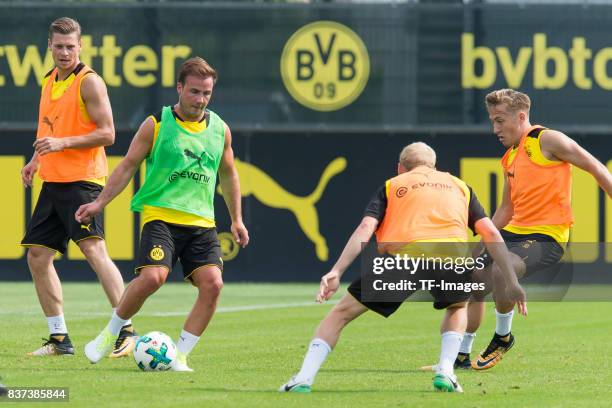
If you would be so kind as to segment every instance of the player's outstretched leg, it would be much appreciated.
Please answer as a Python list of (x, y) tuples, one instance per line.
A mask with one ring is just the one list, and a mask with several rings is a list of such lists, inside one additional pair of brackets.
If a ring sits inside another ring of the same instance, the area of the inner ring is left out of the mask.
[(511, 331), (512, 320), (514, 312), (511, 307), (508, 313), (501, 313), (496, 310), (496, 329), (493, 337), (487, 348), (480, 353), (476, 360), (472, 361), (472, 368), (476, 370), (484, 370), (494, 367), (513, 346), (514, 344), (514, 337)]
[[(470, 301), (467, 308), (468, 322), (466, 331), (463, 335), (458, 354), (453, 365), (454, 369), (469, 369), (472, 367), (472, 363), (470, 359), (470, 354), (472, 350), (472, 346), (478, 329), (484, 317), (485, 303), (478, 301)], [(429, 365), (420, 367), (420, 371), (431, 372), (436, 372), (438, 367), (437, 363), (436, 365)]]
[(493, 337), (486, 349), (482, 351), (472, 363), (472, 368), (476, 370), (483, 370), (492, 368), (499, 363), (503, 357), (513, 346), (515, 342), (514, 337), (511, 331), (514, 312), (514, 302), (506, 300), (503, 295), (495, 295), (496, 305), (495, 316), (496, 314), (496, 329)]
[(331, 351), (335, 346), (344, 327), (350, 322), (368, 310), (367, 308), (355, 299), (352, 295), (347, 293), (341, 300), (329, 313), (321, 322), (315, 333), (314, 337), (310, 343), (301, 368), (299, 372), (279, 388), (278, 392), (309, 393), (311, 390), (316, 376), (320, 368)]
[[(92, 268), (96, 273), (109, 301), (113, 307), (117, 306), (124, 291), (124, 283), (120, 272), (109, 256), (106, 247), (105, 241), (95, 238), (90, 238), (79, 241), (78, 245)], [(118, 358), (130, 355), (132, 352), (136, 343), (137, 335), (132, 326), (131, 320), (128, 319), (125, 325), (121, 329), (116, 339), (113, 351), (108, 356), (111, 358)]]
[(435, 391), (448, 392), (464, 392), (454, 373), (453, 364), (456, 359), (467, 323), (467, 313), (466, 302), (450, 305), (446, 310), (445, 316), (441, 326), (441, 347), (440, 358), (436, 368), (436, 373), (433, 379), (433, 386)]
[(48, 248), (35, 246), (28, 248), (27, 256), (27, 260), (33, 279), (40, 304), (46, 317), (50, 335), (48, 339), (44, 339), (43, 345), (34, 351), (28, 353), (28, 355), (37, 357), (48, 356), (74, 355), (74, 348), (69, 337), (67, 328), (63, 313), (63, 300), (61, 284), (56, 271), (53, 265), (53, 260), (56, 252)]
[(166, 267), (158, 267), (156, 266), (143, 268), (135, 279), (130, 284), (126, 289), (121, 301), (113, 313), (112, 317), (107, 325), (94, 340), (90, 341), (85, 347), (85, 354), (91, 363), (97, 363), (113, 349), (113, 346), (121, 330), (128, 322), (130, 318), (138, 312), (148, 297), (163, 285), (169, 272)]
[[(509, 331), (500, 330), (507, 334), (500, 335), (498, 330), (496, 330), (495, 334), (486, 349), (479, 354), (476, 360), (472, 361), (472, 368), (476, 370), (483, 370), (491, 368), (498, 364), (503, 357), (513, 346), (515, 342), (513, 334)], [(511, 316), (512, 312), (502, 315)], [(497, 311), (496, 314), (500, 314)]]
[[(473, 292), (467, 307), (467, 325), (459, 349), (457, 356), (454, 362), (454, 369), (469, 369), (473, 366), (470, 356), (476, 333), (484, 319), (486, 305), (484, 301), (489, 290), (480, 292)], [(490, 266), (484, 269), (476, 270), (472, 273), (472, 280), (477, 283), (484, 282), (487, 289), (492, 286), (488, 277), (490, 273)], [(420, 371), (437, 372), (438, 365), (428, 365), (420, 367)]]
[(171, 367), (171, 371), (190, 372), (195, 371), (187, 365), (187, 357), (196, 345), (214, 315), (223, 286), (222, 272), (219, 266), (215, 265), (205, 265), (197, 268), (188, 276), (194, 286), (198, 288), (198, 295), (191, 311), (186, 320), (182, 331), (177, 342), (177, 358), (175, 364)]
[[(480, 353), (476, 360), (472, 361), (472, 368), (476, 370), (482, 370), (489, 369), (497, 365), (508, 351), (514, 346), (515, 340), (514, 336), (511, 332), (514, 312), (515, 302), (508, 298), (508, 294), (504, 292), (505, 285), (503, 279), (495, 284), (494, 291), (496, 322), (496, 329), (493, 337), (487, 348)], [(519, 279), (526, 273), (526, 266), (522, 258), (515, 253), (511, 253), (514, 269)], [(494, 265), (493, 272), (493, 276), (500, 277), (499, 269)], [(523, 259), (527, 259), (526, 255)]]

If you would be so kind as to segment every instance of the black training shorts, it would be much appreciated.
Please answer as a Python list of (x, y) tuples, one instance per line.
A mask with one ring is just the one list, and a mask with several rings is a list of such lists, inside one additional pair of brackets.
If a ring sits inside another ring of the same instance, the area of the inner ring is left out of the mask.
[[(363, 282), (361, 277), (352, 282), (347, 291), (357, 300), (369, 309), (387, 318), (396, 311), (402, 304), (407, 299), (420, 289), (412, 290), (404, 290), (399, 293), (395, 293), (391, 296), (394, 301), (372, 301), (362, 300), (367, 297), (362, 292), (362, 284), (372, 279), (367, 279)], [(408, 276), (410, 280), (418, 284), (422, 280), (435, 280), (438, 284), (442, 281), (451, 282), (457, 284), (472, 284), (472, 275), (470, 270), (460, 274), (450, 271), (424, 270), (419, 270), (413, 275)], [(470, 297), (470, 293), (462, 290), (456, 291), (442, 290), (438, 288), (432, 288), (429, 292), (434, 298), (433, 307), (438, 310), (444, 309), (456, 303), (466, 302)]]
[(103, 219), (102, 214), (97, 215), (87, 224), (80, 224), (75, 219), (75, 213), (80, 206), (94, 201), (101, 192), (103, 187), (95, 183), (82, 181), (64, 183), (44, 182), (35, 208), (31, 219), (28, 224), (25, 236), (21, 242), (22, 246), (43, 246), (62, 253), (66, 251), (70, 238), (76, 243), (82, 240), (94, 237), (104, 239)]
[(140, 269), (150, 266), (165, 266), (170, 272), (178, 259), (182, 263), (185, 280), (191, 280), (191, 276), (194, 271), (202, 266), (215, 265), (222, 271), (223, 265), (220, 246), (215, 228), (206, 228), (194, 226), (177, 225), (158, 220), (145, 223), (141, 235), (138, 263), (136, 269), (136, 274)]
[[(564, 254), (564, 250), (559, 243), (550, 236), (536, 233), (532, 234), (517, 234), (501, 229), (501, 234), (509, 251), (519, 256), (524, 262), (526, 267), (526, 271), (523, 277), (527, 277), (556, 264), (560, 261)], [(487, 266), (493, 263), (492, 257), (486, 251), (481, 255), (484, 259), (484, 265)]]

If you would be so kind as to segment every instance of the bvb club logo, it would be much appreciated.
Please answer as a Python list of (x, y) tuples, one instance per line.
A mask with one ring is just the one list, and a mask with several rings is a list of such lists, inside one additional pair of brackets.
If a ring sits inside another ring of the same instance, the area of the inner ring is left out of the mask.
[(370, 64), (367, 49), (358, 35), (349, 28), (341, 24), (330, 21), (318, 21), (302, 27), (291, 36), (284, 47), (281, 58), (281, 74), (285, 87), (295, 100), (306, 107), (319, 111), (332, 111), (340, 109), (352, 103), (361, 93), (365, 87), (369, 76)]
[(239, 251), (239, 247), (238, 243), (234, 239), (232, 234), (228, 232), (222, 232), (218, 234), (218, 238), (220, 245), (222, 256), (222, 261), (229, 261), (235, 258)]
[(160, 245), (154, 245), (153, 249), (150, 252), (150, 258), (156, 261), (160, 261), (164, 258), (165, 254), (163, 250)]

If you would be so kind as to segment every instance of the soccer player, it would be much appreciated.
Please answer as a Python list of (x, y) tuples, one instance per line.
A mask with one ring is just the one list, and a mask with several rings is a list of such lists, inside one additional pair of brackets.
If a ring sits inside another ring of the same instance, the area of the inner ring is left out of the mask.
[[(329, 299), (338, 289), (341, 276), (362, 250), (362, 243), (367, 242), (375, 232), (379, 246), (384, 243), (447, 242), (466, 242), (468, 227), (482, 236), (485, 243), (499, 264), (497, 273), (508, 279), (508, 289), (514, 291), (523, 311), (527, 313), (524, 294), (512, 272), (507, 250), (499, 233), (485, 213), (473, 192), (465, 183), (449, 174), (435, 170), (436, 156), (432, 148), (420, 141), (406, 146), (400, 154), (397, 176), (387, 181), (378, 191), (368, 206), (361, 222), (351, 236), (338, 260), (329, 273), (322, 277), (317, 301), (322, 302)], [(401, 305), (401, 301), (366, 301), (362, 299), (362, 277), (350, 284), (349, 291), (321, 322), (309, 346), (300, 371), (278, 390), (282, 392), (310, 392), (316, 375), (327, 356), (337, 342), (341, 332), (347, 324), (369, 309), (385, 317), (391, 316)], [(466, 306), (469, 294), (462, 292), (449, 295), (435, 290), (431, 292), (435, 300), (434, 309), (447, 309), (441, 327), (441, 353), (437, 371), (433, 381), (434, 388), (440, 391), (463, 392), (454, 373), (453, 366), (466, 325)], [(406, 290), (404, 299), (414, 293)], [(469, 276), (465, 276), (466, 282), (470, 281)]]
[[(117, 306), (124, 290), (124, 285), (121, 274), (109, 257), (104, 240), (102, 217), (97, 215), (86, 223), (76, 222), (73, 215), (78, 207), (95, 199), (103, 188), (107, 174), (107, 164), (104, 147), (114, 143), (115, 134), (111, 107), (104, 82), (94, 71), (79, 60), (81, 48), (81, 28), (78, 22), (68, 17), (61, 17), (50, 25), (48, 43), (55, 66), (43, 79), (37, 134), (34, 144), (35, 152), (31, 160), (21, 171), (22, 183), (30, 187), (36, 171), (44, 183), (34, 211), (21, 244), (27, 248), (27, 262), (32, 275), (39, 301), (47, 320), (50, 336), (41, 347), (28, 354), (32, 356), (74, 355), (74, 348), (69, 336), (63, 312), (62, 286), (53, 264), (55, 254), (65, 252), (70, 238), (76, 243), (97, 275), (112, 306)], [(110, 357), (120, 357), (130, 353), (135, 343), (133, 327), (128, 319), (121, 329), (116, 340), (116, 347)]]
[(113, 339), (127, 320), (137, 313), (147, 298), (163, 284), (176, 261), (180, 258), (185, 279), (198, 288), (198, 296), (185, 323), (177, 344), (178, 354), (174, 371), (193, 371), (187, 364), (187, 356), (195, 346), (214, 314), (223, 284), (222, 275), (223, 264), (215, 227), (214, 202), (216, 177), (218, 173), (225, 201), (232, 220), (231, 230), (237, 242), (243, 247), (249, 243), (248, 232), (242, 221), (239, 179), (235, 166), (230, 129), (218, 115), (206, 108), (211, 98), (217, 75), (216, 71), (203, 59), (195, 57), (184, 62), (178, 76), (178, 103), (173, 106), (165, 106), (158, 114), (147, 117), (136, 133), (126, 156), (111, 175), (105, 188), (96, 200), (79, 208), (75, 215), (76, 220), (84, 222), (102, 211), (104, 207), (126, 187), (141, 164), (146, 159), (146, 180), (132, 200), (132, 209), (141, 213), (144, 223), (136, 272), (137, 276), (130, 284), (108, 324), (97, 337), (85, 346), (85, 354), (92, 363), (96, 363), (111, 349)]
[[(486, 106), (495, 134), (504, 147), (508, 148), (501, 162), (504, 172), (504, 189), (501, 203), (492, 218), (495, 227), (499, 229), (511, 253), (514, 269), (519, 279), (556, 264), (562, 257), (569, 238), (570, 228), (574, 220), (571, 207), (571, 165), (575, 165), (591, 174), (608, 196), (612, 198), (612, 177), (606, 167), (570, 138), (561, 132), (530, 123), (529, 112), (531, 103), (528, 95), (511, 89), (501, 89), (489, 93), (485, 98)], [(514, 344), (514, 336), (511, 331), (513, 316), (514, 303), (494, 297), (496, 310), (496, 329), (490, 344), (470, 363), (470, 354), (475, 335), (483, 319), (485, 307), (484, 302), (470, 302), (468, 309), (468, 326), (455, 364), (459, 367), (483, 370), (495, 366)], [(488, 275), (486, 269), (482, 276)]]

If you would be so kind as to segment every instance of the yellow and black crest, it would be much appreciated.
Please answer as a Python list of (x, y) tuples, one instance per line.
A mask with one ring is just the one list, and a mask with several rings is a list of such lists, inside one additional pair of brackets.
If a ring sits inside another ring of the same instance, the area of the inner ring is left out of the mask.
[(149, 254), (150, 258), (156, 261), (158, 261), (162, 260), (165, 256), (164, 250), (162, 249), (161, 245), (154, 245)]

